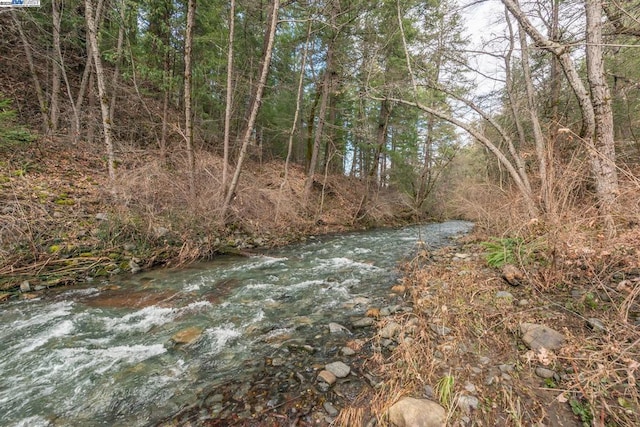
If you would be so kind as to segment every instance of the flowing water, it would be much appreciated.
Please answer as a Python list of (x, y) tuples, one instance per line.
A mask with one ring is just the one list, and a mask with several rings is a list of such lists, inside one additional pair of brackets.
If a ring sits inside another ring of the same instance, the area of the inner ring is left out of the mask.
[[(175, 412), (196, 398), (197, 393), (209, 384), (249, 375), (251, 361), (271, 356), (285, 340), (311, 340), (330, 323), (343, 321), (382, 301), (396, 274), (393, 268), (421, 242), (428, 247), (442, 246), (450, 237), (470, 231), (471, 223), (452, 221), (439, 224), (327, 236), (247, 258), (224, 258), (177, 271), (160, 270), (143, 273), (127, 279), (115, 278), (109, 282), (53, 292), (34, 300), (13, 301), (0, 306), (0, 425), (16, 426), (99, 425), (146, 426)], [(175, 345), (176, 334), (181, 333), (194, 341), (185, 346)]]

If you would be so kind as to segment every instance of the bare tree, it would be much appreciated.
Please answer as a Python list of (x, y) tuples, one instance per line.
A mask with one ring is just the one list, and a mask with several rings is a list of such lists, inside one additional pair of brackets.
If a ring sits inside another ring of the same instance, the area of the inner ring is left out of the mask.
[(222, 185), (223, 189), (227, 187), (228, 175), (229, 150), (230, 142), (230, 135), (232, 108), (233, 96), (233, 62), (234, 50), (233, 46), (234, 40), (235, 18), (235, 0), (230, 0), (229, 25), (229, 30), (227, 64), (226, 97), (223, 146), (223, 162)]
[(18, 30), (23, 46), (29, 69), (34, 86), (43, 123), (43, 129), (46, 135), (50, 132), (51, 127), (49, 121), (48, 107), (46, 98), (37, 74), (31, 50), (31, 46), (24, 32), (21, 21), (19, 20), (15, 11), (11, 11), (12, 18)]
[(588, 80), (588, 88), (581, 79), (569, 47), (546, 37), (535, 27), (515, 0), (502, 0), (503, 3), (529, 36), (533, 39), (537, 46), (548, 51), (557, 57), (580, 106), (582, 117), (582, 125), (581, 136), (590, 159), (591, 169), (596, 185), (596, 193), (599, 208), (606, 234), (613, 237), (616, 233), (613, 215), (617, 205), (618, 183), (613, 132), (613, 121), (609, 91), (605, 80), (602, 49), (602, 0), (586, 0), (586, 57)]
[(262, 97), (265, 88), (270, 67), (273, 50), (278, 19), (278, 13), (280, 5), (280, 0), (273, 0), (271, 4), (269, 19), (265, 36), (263, 56), (261, 61), (260, 76), (255, 88), (250, 105), (249, 110), (248, 119), (241, 134), (241, 147), (238, 159), (232, 179), (227, 189), (223, 206), (221, 210), (221, 219), (224, 221), (237, 187), (242, 168), (257, 116), (261, 105)]
[(195, 21), (196, 0), (188, 0), (188, 6), (184, 55), (185, 68), (184, 75), (184, 92), (185, 136), (187, 153), (189, 185), (191, 196), (195, 198), (196, 193), (195, 182), (195, 161), (193, 143), (193, 133), (192, 100), (191, 94), (192, 88), (192, 59), (193, 29)]
[(108, 171), (112, 189), (114, 191), (115, 175), (115, 158), (112, 134), (112, 127), (109, 101), (106, 86), (106, 80), (98, 42), (98, 28), (92, 0), (85, 0), (85, 13), (88, 31), (91, 55), (92, 55), (96, 73), (96, 77), (100, 101), (104, 139), (107, 153)]

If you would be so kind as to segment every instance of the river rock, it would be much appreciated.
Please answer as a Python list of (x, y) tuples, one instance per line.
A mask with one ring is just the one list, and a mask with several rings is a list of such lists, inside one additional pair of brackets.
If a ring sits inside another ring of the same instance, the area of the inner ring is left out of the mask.
[(129, 262), (129, 267), (132, 274), (136, 274), (138, 273), (142, 270), (141, 268), (136, 261), (137, 260), (131, 259)]
[(383, 338), (390, 339), (394, 338), (400, 332), (401, 328), (401, 326), (397, 323), (395, 322), (391, 322), (386, 325), (378, 332), (379, 336)]
[(31, 287), (29, 281), (26, 281), (26, 280), (22, 282), (20, 286), (20, 291), (24, 293), (25, 292), (29, 292), (31, 291)]
[(445, 427), (446, 417), (446, 412), (444, 408), (435, 402), (427, 399), (419, 399), (408, 397), (404, 397), (393, 405), (388, 412), (389, 420), (391, 424), (397, 427)]
[(197, 340), (202, 334), (202, 329), (198, 327), (189, 327), (178, 332), (172, 336), (170, 340), (173, 344), (178, 345), (187, 345), (191, 344)]
[(346, 347), (346, 346), (341, 349), (341, 353), (346, 356), (352, 356), (356, 354), (356, 351), (349, 347)]
[(524, 276), (522, 272), (515, 266), (511, 264), (506, 264), (502, 269), (502, 277), (509, 285), (514, 286), (518, 286), (524, 281)]
[(325, 367), (325, 369), (333, 374), (338, 378), (343, 378), (349, 375), (351, 368), (343, 362), (337, 361), (327, 364)]
[(604, 332), (606, 331), (606, 328), (604, 324), (600, 319), (596, 318), (590, 318), (588, 319), (587, 320), (587, 326), (593, 330), (595, 331)]
[(326, 401), (323, 403), (323, 407), (329, 416), (334, 417), (338, 415), (339, 413), (339, 411), (335, 408), (331, 402)]
[(565, 343), (565, 337), (560, 333), (544, 325), (528, 323), (521, 323), (520, 328), (523, 335), (522, 338), (523, 342), (531, 349), (536, 350), (543, 348), (550, 350), (555, 350), (561, 348)]
[(346, 327), (341, 325), (337, 323), (332, 322), (328, 324), (329, 329), (331, 334), (335, 334), (342, 333), (350, 334), (350, 331)]
[(330, 385), (334, 384), (335, 383), (337, 379), (335, 375), (331, 372), (327, 370), (322, 370), (318, 375), (318, 380), (326, 383)]
[(433, 324), (433, 323), (429, 325), (432, 330), (433, 331), (437, 334), (441, 336), (445, 336), (451, 333), (451, 329), (443, 325)]
[(469, 415), (472, 411), (478, 409), (479, 401), (477, 397), (469, 395), (460, 395), (457, 400), (458, 405), (462, 412)]
[(535, 370), (536, 375), (542, 378), (546, 379), (553, 378), (555, 374), (556, 373), (552, 370), (547, 368), (541, 367), (537, 367)]
[(352, 326), (355, 328), (363, 328), (373, 326), (376, 322), (374, 318), (370, 317), (365, 317), (352, 322)]

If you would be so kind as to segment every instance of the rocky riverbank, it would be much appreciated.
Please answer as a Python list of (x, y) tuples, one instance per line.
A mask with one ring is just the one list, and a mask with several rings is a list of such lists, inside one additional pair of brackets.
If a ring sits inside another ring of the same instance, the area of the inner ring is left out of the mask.
[[(282, 341), (273, 357), (254, 361), (247, 368), (255, 371), (251, 382), (216, 384), (201, 392), (201, 399), (161, 425), (254, 426), (306, 426), (315, 425), (368, 426), (488, 426), (503, 425), (580, 426), (611, 419), (614, 425), (632, 426), (639, 420), (635, 382), (638, 349), (631, 343), (618, 354), (607, 346), (611, 339), (611, 332), (627, 326), (619, 323), (609, 310), (617, 296), (587, 291), (581, 286), (559, 288), (554, 294), (542, 293), (526, 277), (516, 286), (510, 285), (500, 271), (487, 267), (482, 247), (475, 242), (456, 245), (431, 252), (425, 250), (404, 266), (404, 277), (388, 291), (387, 306), (373, 307), (365, 298), (349, 302), (360, 307), (362, 315), (343, 324), (329, 323), (310, 341)], [(608, 404), (609, 412), (596, 412), (595, 402)], [(618, 377), (612, 363), (622, 368)]]

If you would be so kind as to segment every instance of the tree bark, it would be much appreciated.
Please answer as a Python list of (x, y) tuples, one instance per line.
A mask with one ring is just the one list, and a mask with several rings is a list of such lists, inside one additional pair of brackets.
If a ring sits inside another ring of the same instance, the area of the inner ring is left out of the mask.
[(618, 189), (618, 181), (615, 154), (613, 116), (610, 91), (606, 82), (603, 56), (602, 17), (602, 0), (586, 0), (586, 19), (587, 27), (586, 36), (587, 46), (586, 50), (587, 72), (594, 112), (595, 125), (594, 142), (594, 150), (590, 150), (592, 167), (596, 176), (596, 189), (607, 235), (612, 238), (616, 233), (613, 215), (616, 209)]
[(56, 55), (54, 55), (51, 62), (52, 66), (52, 80), (50, 104), (50, 122), (51, 132), (55, 134), (58, 130), (60, 106), (59, 103), (59, 96), (61, 85), (61, 67), (63, 67), (62, 56), (60, 46), (60, 32), (61, 16), (58, 3), (54, 0), (52, 0), (52, 32), (53, 44)]
[(540, 180), (540, 187), (542, 204), (544, 212), (550, 212), (552, 201), (550, 184), (548, 180), (548, 171), (547, 148), (541, 127), (537, 111), (538, 111), (534, 88), (532, 80), (529, 60), (527, 36), (520, 25), (518, 30), (521, 49), (521, 60), (526, 91), (528, 108), (533, 132)]
[(190, 194), (194, 200), (196, 195), (195, 180), (195, 160), (193, 142), (193, 133), (192, 100), (191, 92), (192, 90), (192, 59), (193, 29), (195, 20), (196, 0), (189, 0), (188, 3), (184, 58), (185, 65), (184, 78), (184, 102), (185, 124), (185, 135), (187, 154), (187, 170), (189, 181)]
[(43, 129), (45, 134), (49, 134), (51, 127), (50, 127), (48, 110), (46, 98), (39, 81), (38, 75), (37, 75), (31, 51), (31, 47), (25, 34), (20, 20), (19, 20), (15, 11), (11, 11), (12, 18), (18, 30), (23, 46), (29, 69), (33, 82), (43, 122)]
[(233, 97), (233, 73), (234, 69), (233, 64), (234, 47), (235, 13), (235, 0), (230, 0), (229, 25), (227, 68), (226, 91), (225, 119), (224, 124), (223, 155), (222, 188), (226, 189), (228, 178), (228, 170), (229, 154), (231, 121)]
[(96, 22), (92, 0), (85, 0), (85, 12), (92, 54), (96, 72), (96, 77), (100, 101), (104, 139), (107, 153), (108, 171), (112, 191), (115, 192), (115, 158), (113, 141), (112, 136), (112, 127), (109, 102), (106, 87), (106, 81), (98, 43), (98, 27)]
[(546, 37), (539, 32), (523, 12), (516, 0), (502, 0), (503, 3), (526, 32), (535, 42), (537, 46), (550, 52), (557, 57), (580, 106), (582, 117), (582, 129), (580, 133), (590, 160), (592, 174), (596, 184), (596, 195), (604, 229), (607, 236), (614, 236), (616, 232), (613, 216), (617, 203), (618, 186), (611, 110), (611, 100), (605, 80), (602, 52), (602, 4), (600, 0), (587, 0), (585, 8), (586, 14), (586, 39), (587, 43), (586, 56), (589, 90), (583, 83), (572, 58), (568, 47)]
[(249, 110), (249, 116), (242, 133), (241, 148), (233, 177), (226, 192), (224, 203), (221, 212), (221, 219), (225, 222), (226, 216), (238, 184), (247, 150), (260, 106), (270, 67), (278, 18), (278, 13), (280, 5), (280, 0), (273, 0), (271, 4), (270, 16), (265, 37), (264, 49), (259, 80), (256, 87)]

